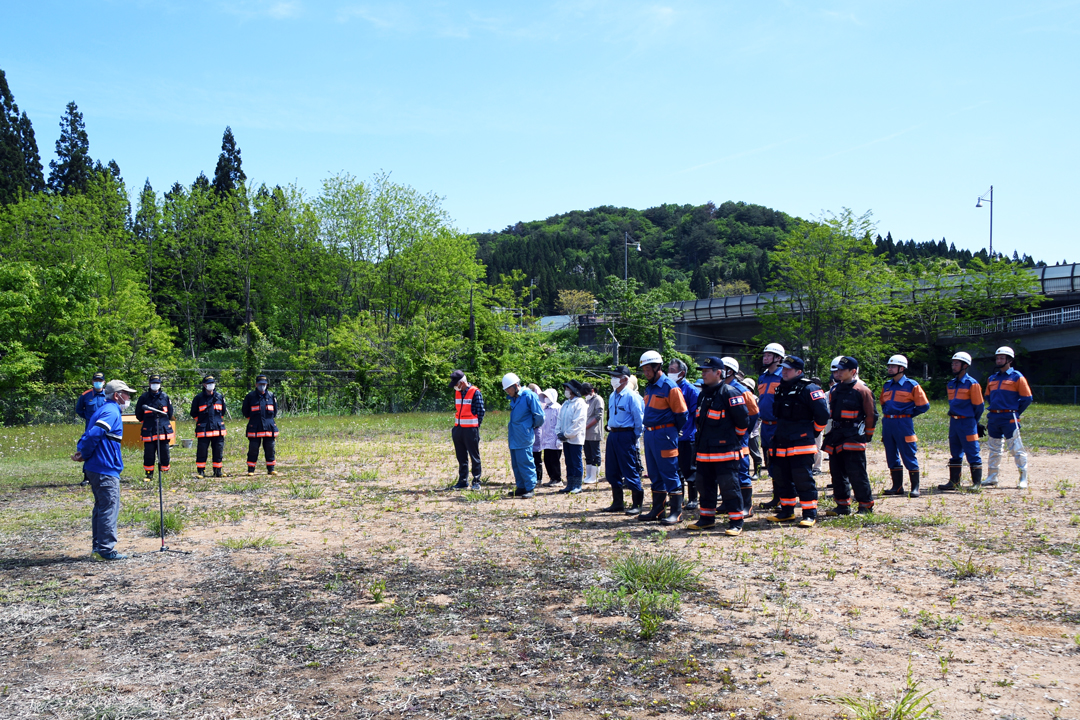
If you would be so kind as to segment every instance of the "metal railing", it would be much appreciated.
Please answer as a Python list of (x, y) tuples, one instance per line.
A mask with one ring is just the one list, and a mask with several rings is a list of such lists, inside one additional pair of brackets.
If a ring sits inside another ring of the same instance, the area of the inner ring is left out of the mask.
[(965, 337), (1001, 333), (1010, 333), (1044, 327), (1080, 322), (1080, 305), (1071, 306), (1034, 311), (1030, 313), (957, 323), (953, 336), (957, 337)]
[(1032, 385), (1031, 387), (1033, 398), (1036, 403), (1063, 405), (1075, 405), (1080, 404), (1080, 386), (1070, 385)]

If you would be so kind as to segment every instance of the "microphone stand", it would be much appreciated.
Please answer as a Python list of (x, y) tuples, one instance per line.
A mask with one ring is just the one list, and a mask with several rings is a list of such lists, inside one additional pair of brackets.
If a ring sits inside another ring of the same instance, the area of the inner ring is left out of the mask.
[[(191, 554), (191, 551), (170, 549), (165, 543), (165, 534), (163, 504), (163, 474), (161, 468), (161, 460), (162, 456), (161, 447), (161, 437), (160, 433), (156, 433), (157, 454), (159, 501), (159, 526), (161, 546), (157, 552), (162, 553), (170, 552), (180, 554)], [(143, 409), (153, 411), (163, 415), (168, 415), (165, 411), (159, 409), (144, 405)]]

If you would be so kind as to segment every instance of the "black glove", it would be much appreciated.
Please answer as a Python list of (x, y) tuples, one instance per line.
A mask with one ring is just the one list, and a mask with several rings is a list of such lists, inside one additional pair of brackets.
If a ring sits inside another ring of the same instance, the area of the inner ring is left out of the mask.
[(862, 443), (868, 444), (872, 442), (873, 437), (872, 435), (862, 434), (857, 437), (857, 442)]
[(567, 441), (567, 437), (562, 433), (557, 433), (557, 439), (561, 442), (565, 442)]
[(986, 434), (986, 426), (981, 424), (977, 424), (977, 431), (978, 437), (983, 438)]

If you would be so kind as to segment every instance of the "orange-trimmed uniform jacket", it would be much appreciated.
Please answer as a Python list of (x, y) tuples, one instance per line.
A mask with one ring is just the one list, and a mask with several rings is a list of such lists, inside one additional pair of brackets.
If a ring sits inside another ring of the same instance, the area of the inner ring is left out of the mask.
[(212, 395), (207, 395), (205, 391), (201, 391), (193, 398), (189, 414), (196, 420), (195, 438), (214, 437), (224, 437), (226, 433), (224, 422), (225, 402), (221, 393), (215, 390)]
[(699, 396), (696, 421), (697, 432), (695, 445), (697, 462), (727, 462), (740, 460), (743, 455), (742, 445), (750, 424), (750, 416), (745, 396), (730, 384), (721, 383), (713, 386), (705, 386)]
[(680, 390), (666, 375), (661, 373), (654, 381), (647, 384), (643, 397), (644, 403), (644, 410), (643, 423), (646, 429), (672, 425), (680, 430), (688, 419), (688, 409), (684, 398)]
[(254, 390), (245, 397), (242, 408), (242, 413), (248, 420), (246, 434), (248, 438), (276, 438), (279, 434), (275, 419), (278, 411), (278, 406), (274, 394), (268, 390), (263, 393)]
[(962, 377), (955, 377), (947, 382), (947, 394), (949, 401), (949, 415), (954, 418), (973, 418), (977, 420), (982, 416), (984, 409), (984, 400), (980, 384), (969, 374), (965, 373)]

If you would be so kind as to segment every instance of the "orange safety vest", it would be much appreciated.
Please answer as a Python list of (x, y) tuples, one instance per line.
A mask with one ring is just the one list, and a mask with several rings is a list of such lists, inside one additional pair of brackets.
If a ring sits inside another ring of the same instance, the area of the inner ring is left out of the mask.
[(478, 390), (474, 385), (465, 390), (464, 397), (460, 391), (455, 391), (455, 426), (468, 427), (479, 427), (479, 421), (473, 410), (472, 405), (473, 398)]

